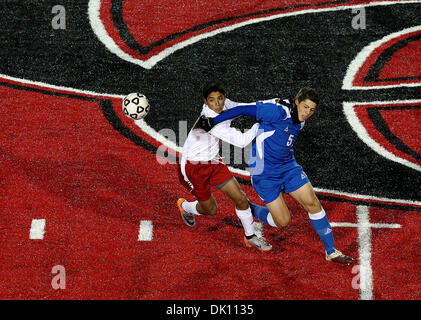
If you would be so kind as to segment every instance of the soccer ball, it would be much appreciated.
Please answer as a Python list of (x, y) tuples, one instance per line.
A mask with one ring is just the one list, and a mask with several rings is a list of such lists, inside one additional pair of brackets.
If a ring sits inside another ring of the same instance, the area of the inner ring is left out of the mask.
[(148, 100), (144, 94), (140, 93), (130, 93), (123, 99), (122, 108), (124, 114), (131, 119), (136, 120), (142, 119), (149, 113), (150, 107)]

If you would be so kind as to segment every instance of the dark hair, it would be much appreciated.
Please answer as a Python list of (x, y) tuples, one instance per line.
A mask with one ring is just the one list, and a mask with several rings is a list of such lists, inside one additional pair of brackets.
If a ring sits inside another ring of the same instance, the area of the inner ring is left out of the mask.
[(219, 92), (226, 96), (226, 92), (223, 84), (219, 81), (213, 81), (206, 83), (204, 87), (202, 92), (204, 100), (205, 99), (208, 99), (207, 98), (211, 92)]
[(295, 98), (296, 99), (300, 102), (305, 100), (308, 99), (319, 105), (320, 100), (320, 96), (318, 92), (315, 89), (307, 87), (302, 87), (304, 88), (301, 88)]

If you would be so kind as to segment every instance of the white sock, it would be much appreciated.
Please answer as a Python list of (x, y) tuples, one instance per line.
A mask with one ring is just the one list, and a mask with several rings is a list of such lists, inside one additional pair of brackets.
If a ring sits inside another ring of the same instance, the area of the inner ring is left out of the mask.
[(308, 215), (311, 220), (318, 220), (323, 218), (327, 215), (326, 214), (323, 208), (322, 209), (320, 212), (312, 214), (313, 213), (308, 212)]
[(245, 210), (240, 210), (236, 208), (235, 210), (237, 215), (241, 222), (244, 229), (245, 233), (246, 236), (250, 236), (254, 234), (255, 233), (254, 226), (253, 215), (252, 217), (251, 209), (249, 208)]
[(197, 215), (199, 215), (201, 214), (197, 211), (196, 206), (198, 202), (198, 200), (192, 202), (184, 201), (181, 205), (182, 207), (186, 212)]
[(272, 216), (269, 212), (267, 216), (267, 221), (270, 226), (277, 227), (277, 226), (274, 221)]

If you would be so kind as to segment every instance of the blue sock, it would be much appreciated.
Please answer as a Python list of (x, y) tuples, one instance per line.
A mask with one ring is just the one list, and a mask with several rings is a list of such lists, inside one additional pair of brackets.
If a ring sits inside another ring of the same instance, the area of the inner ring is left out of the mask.
[(318, 213), (314, 214), (309, 214), (310, 220), (313, 227), (319, 236), (323, 243), (325, 247), (327, 254), (330, 254), (334, 252), (334, 240), (331, 226), (329, 222), (325, 213), (324, 209), (322, 209), (322, 211)]
[(253, 215), (256, 219), (269, 225), (276, 227), (276, 226), (270, 213), (267, 207), (265, 207), (249, 202), (250, 207)]

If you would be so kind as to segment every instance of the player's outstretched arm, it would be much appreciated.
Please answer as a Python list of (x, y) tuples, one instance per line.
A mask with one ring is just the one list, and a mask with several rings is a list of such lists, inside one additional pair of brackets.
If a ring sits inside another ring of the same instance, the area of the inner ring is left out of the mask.
[(256, 105), (254, 104), (252, 105), (241, 105), (223, 112), (215, 118), (210, 118), (203, 116), (201, 116), (198, 123), (200, 127), (206, 131), (210, 131), (214, 126), (224, 121), (235, 118), (239, 116), (245, 115), (250, 116), (256, 118)]
[(219, 126), (214, 129), (211, 134), (221, 140), (238, 147), (243, 148), (247, 146), (256, 136), (259, 128), (259, 123), (255, 123), (250, 129), (243, 133), (239, 130), (233, 127), (221, 127)]
[(240, 105), (234, 108), (225, 111), (220, 114), (216, 117), (214, 119), (214, 125), (216, 125), (224, 121), (228, 120), (244, 115), (256, 118), (256, 112), (257, 108), (255, 103), (250, 105)]

